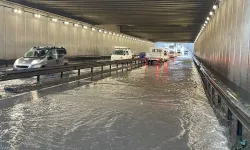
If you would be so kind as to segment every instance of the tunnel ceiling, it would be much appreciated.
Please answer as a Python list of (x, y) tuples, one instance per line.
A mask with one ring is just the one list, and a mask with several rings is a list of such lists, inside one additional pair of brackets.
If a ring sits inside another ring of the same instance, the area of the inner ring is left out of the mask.
[(119, 25), (122, 33), (124, 33), (138, 37), (144, 38), (152, 41), (193, 42), (197, 35), (209, 12), (212, 7), (215, 0), (9, 0), (9, 1), (21, 4), (53, 13), (79, 20), (96, 25), (105, 24), (112, 24)]

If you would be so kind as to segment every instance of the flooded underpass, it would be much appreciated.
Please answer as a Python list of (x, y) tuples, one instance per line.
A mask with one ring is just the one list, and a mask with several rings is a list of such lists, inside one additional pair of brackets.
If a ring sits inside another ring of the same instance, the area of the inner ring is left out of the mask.
[[(4, 107), (0, 107), (0, 149), (70, 149), (117, 150), (121, 149), (128, 150), (169, 150), (192, 149), (205, 150), (228, 149), (227, 130), (225, 127), (221, 126), (205, 95), (198, 73), (193, 63), (189, 57), (180, 57), (160, 65), (145, 66), (139, 69), (126, 72), (122, 74), (115, 74), (109, 77), (95, 81), (86, 81), (86, 84), (70, 90), (57, 90), (53, 92), (53, 88), (49, 89), (47, 95), (38, 90), (31, 92), (24, 97), (28, 100)], [(17, 95), (14, 99), (18, 99)]]

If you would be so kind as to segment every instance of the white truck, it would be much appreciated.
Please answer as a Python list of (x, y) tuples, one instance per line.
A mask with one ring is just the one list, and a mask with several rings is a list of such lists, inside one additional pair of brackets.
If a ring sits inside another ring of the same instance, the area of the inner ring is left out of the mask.
[(114, 50), (111, 55), (111, 60), (118, 60), (127, 59), (131, 59), (133, 58), (133, 54), (130, 48), (124, 47), (116, 46), (115, 45)]
[(149, 52), (145, 54), (147, 55), (145, 57), (147, 60), (149, 65), (150, 62), (152, 64), (154, 62), (159, 62), (157, 63), (162, 62), (164, 62), (169, 60), (169, 57), (167, 51), (163, 49), (159, 48), (150, 48)]
[(176, 51), (170, 50), (169, 53), (169, 57), (171, 58), (175, 58), (177, 56), (175, 52)]

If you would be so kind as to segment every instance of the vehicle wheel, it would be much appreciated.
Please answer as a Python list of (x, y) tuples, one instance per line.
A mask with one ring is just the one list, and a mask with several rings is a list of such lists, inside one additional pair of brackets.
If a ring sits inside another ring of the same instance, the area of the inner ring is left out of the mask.
[(41, 66), (41, 68), (45, 68), (47, 66), (42, 65), (44, 66)]
[(68, 65), (68, 63), (64, 63), (64, 67), (66, 65)]

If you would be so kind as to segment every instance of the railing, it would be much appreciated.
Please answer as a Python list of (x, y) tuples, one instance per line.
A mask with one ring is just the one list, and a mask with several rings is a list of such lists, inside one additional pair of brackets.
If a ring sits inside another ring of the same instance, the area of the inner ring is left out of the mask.
[[(237, 118), (236, 137), (239, 139), (235, 142), (239, 143), (237, 148), (237, 144), (234, 145), (234, 149), (238, 149), (239, 145), (240, 142), (240, 149), (244, 149), (246, 146), (246, 140), (243, 140), (243, 127), (245, 127), (249, 133), (250, 131), (250, 114), (248, 109), (246, 106), (238, 104), (236, 99), (231, 92), (224, 87), (217, 83), (215, 79), (210, 76), (204, 68), (204, 66), (197, 60), (195, 56), (193, 56), (193, 59), (200, 75), (203, 81), (206, 92), (208, 97), (212, 102), (215, 105), (221, 105), (222, 101), (226, 104), (228, 109), (226, 110), (227, 115), (227, 119), (228, 121), (232, 121), (233, 119), (233, 115)], [(217, 99), (216, 97), (217, 94)]]
[[(84, 56), (77, 56), (69, 57), (69, 60), (72, 61), (83, 61), (81, 62), (92, 60), (107, 60), (111, 58), (111, 56), (88, 56), (82, 55)], [(0, 59), (0, 66), (5, 66), (7, 67), (13, 65), (16, 59), (12, 59), (6, 60)]]
[[(63, 66), (51, 67), (42, 68), (34, 69), (30, 69), (14, 71), (7, 71), (2, 74), (0, 74), (0, 81), (12, 80), (14, 79), (27, 78), (37, 76), (37, 80), (38, 82), (40, 81), (40, 77), (41, 75), (45, 75), (57, 73), (61, 73), (61, 78), (63, 77), (63, 73), (69, 71), (78, 70), (78, 76), (82, 75), (81, 74), (81, 69), (86, 69), (90, 68), (91, 70), (90, 76), (114, 71), (119, 70), (121, 69), (122, 71), (127, 68), (130, 67), (129, 64), (134, 65), (141, 66), (143, 65), (143, 61), (141, 59), (135, 58), (137, 59), (118, 60), (114, 61), (109, 61), (97, 62), (95, 61), (75, 64), (71, 64)], [(97, 73), (94, 73), (94, 68), (96, 67), (101, 67), (101, 71)], [(104, 66), (110, 66), (108, 70), (104, 70)], [(112, 65), (116, 65), (116, 68), (112, 68)], [(119, 65), (122, 65), (120, 68)]]
[(111, 56), (83, 56), (85, 55), (81, 56), (69, 57), (69, 61), (82, 61), (85, 62), (83, 61), (96, 60), (110, 60)]
[[(109, 56), (89, 56), (83, 55), (81, 56), (77, 56), (69, 57), (69, 61), (83, 62), (87, 61), (96, 60), (110, 60), (111, 58), (110, 54)], [(16, 59), (12, 59), (6, 60), (0, 59), (0, 66), (5, 66), (7, 67), (13, 65)], [(133, 59), (134, 58), (138, 57), (138, 55), (133, 55)]]

